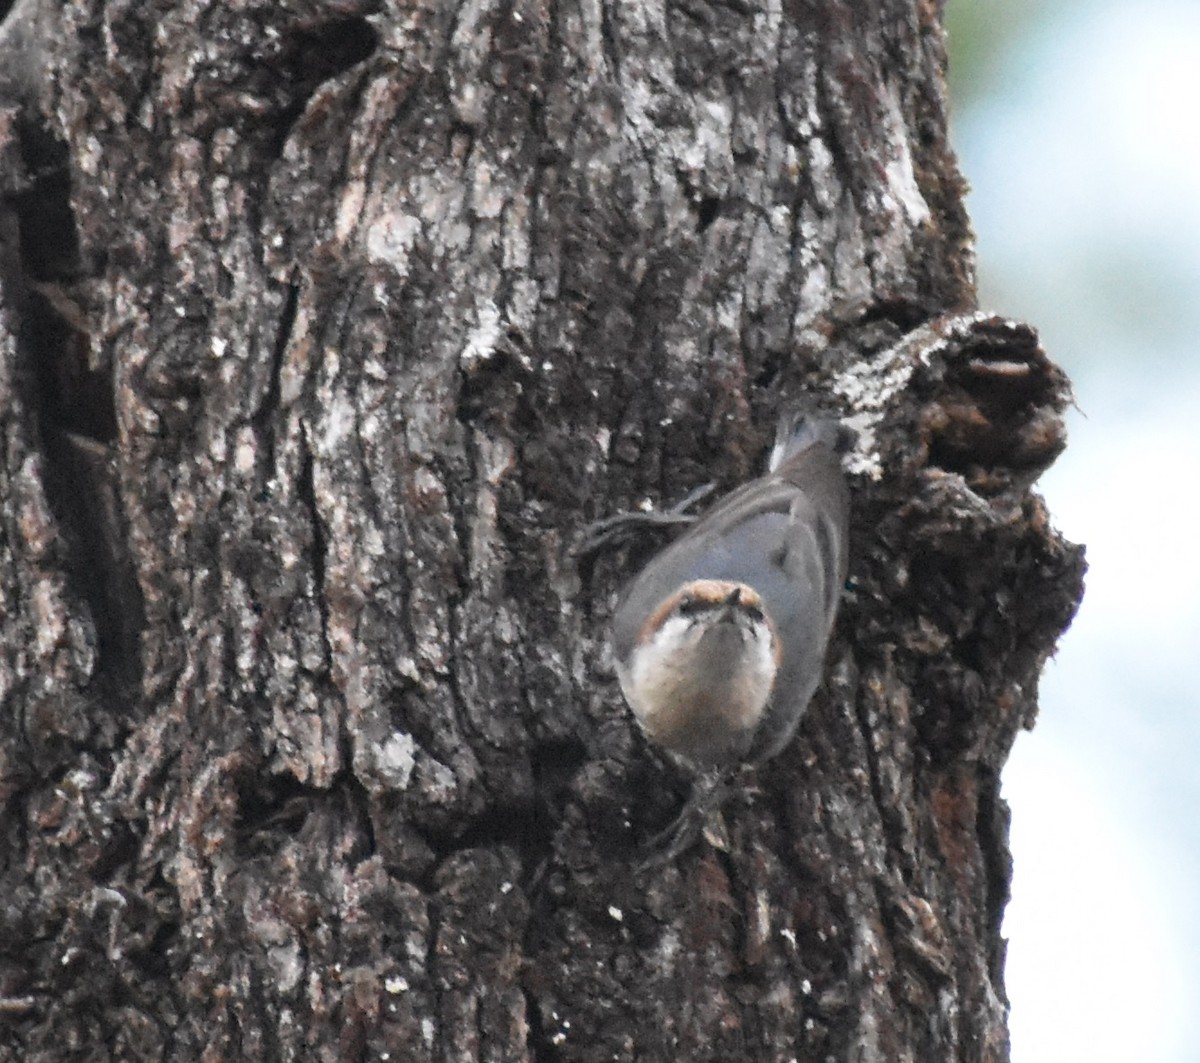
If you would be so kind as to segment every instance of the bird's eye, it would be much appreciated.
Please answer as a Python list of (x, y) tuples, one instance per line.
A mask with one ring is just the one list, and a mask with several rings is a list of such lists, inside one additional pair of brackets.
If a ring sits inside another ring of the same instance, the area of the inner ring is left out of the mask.
[(688, 597), (681, 600), (676, 608), (679, 615), (685, 617), (694, 616), (703, 612), (709, 607), (708, 603), (701, 599)]
[(747, 616), (755, 623), (762, 623), (765, 619), (765, 615), (762, 609), (757, 606), (748, 606), (745, 611)]

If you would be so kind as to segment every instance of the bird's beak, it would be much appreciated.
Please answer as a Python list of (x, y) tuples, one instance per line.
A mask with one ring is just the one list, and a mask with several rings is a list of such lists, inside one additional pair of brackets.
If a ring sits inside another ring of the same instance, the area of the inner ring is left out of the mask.
[(724, 602), (721, 617), (726, 618), (732, 617), (740, 604), (740, 587), (735, 587), (726, 598)]

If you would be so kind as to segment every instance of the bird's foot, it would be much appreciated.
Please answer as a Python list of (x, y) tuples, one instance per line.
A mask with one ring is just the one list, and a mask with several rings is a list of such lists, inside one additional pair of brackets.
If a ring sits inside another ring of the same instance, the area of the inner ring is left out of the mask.
[(712, 494), (716, 487), (715, 483), (707, 483), (695, 489), (668, 510), (627, 511), (618, 513), (590, 524), (585, 530), (574, 552), (577, 556), (587, 557), (627, 540), (648, 528), (658, 528), (692, 524), (698, 519), (696, 515), (687, 511)]
[(699, 776), (694, 780), (692, 791), (680, 812), (672, 822), (644, 843), (639, 868), (643, 870), (658, 867), (671, 862), (688, 850), (702, 837), (715, 849), (728, 851), (728, 834), (720, 808), (725, 792), (724, 775), (713, 773)]

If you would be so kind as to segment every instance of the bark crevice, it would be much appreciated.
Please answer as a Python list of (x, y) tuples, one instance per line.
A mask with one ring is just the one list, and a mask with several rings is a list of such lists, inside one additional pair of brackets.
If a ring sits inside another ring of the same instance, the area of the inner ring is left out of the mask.
[[(145, 614), (130, 547), (121, 488), (112, 457), (118, 437), (114, 369), (93, 337), (90, 273), (103, 268), (103, 261), (88, 263), (82, 255), (72, 202), (72, 177), (68, 148), (28, 109), (16, 125), (27, 183), (11, 200), (18, 232), (19, 258), (10, 258), (4, 282), (20, 316), (15, 380), (23, 382), (31, 428), (42, 458), (40, 473), (46, 497), (66, 547), (65, 565), (69, 590), (83, 605), (94, 631), (96, 658), (93, 675), (98, 693), (113, 708), (137, 691), (141, 677), (141, 632)], [(97, 728), (93, 739), (105, 748), (115, 740), (110, 728)]]

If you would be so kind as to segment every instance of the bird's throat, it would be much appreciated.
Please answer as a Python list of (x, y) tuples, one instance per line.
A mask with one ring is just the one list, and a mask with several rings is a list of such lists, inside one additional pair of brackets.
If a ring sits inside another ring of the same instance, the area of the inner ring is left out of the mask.
[(640, 723), (650, 739), (694, 761), (715, 763), (737, 755), (761, 719), (771, 694), (775, 668), (771, 654), (741, 640), (732, 629), (723, 632), (721, 625), (687, 648), (676, 648), (673, 653), (643, 659), (622, 684)]

